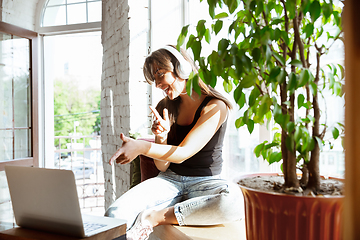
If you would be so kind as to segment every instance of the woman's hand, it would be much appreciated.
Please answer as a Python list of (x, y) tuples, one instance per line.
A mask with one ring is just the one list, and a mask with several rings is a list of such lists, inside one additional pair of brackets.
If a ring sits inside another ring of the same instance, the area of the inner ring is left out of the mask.
[(151, 129), (155, 136), (159, 139), (160, 143), (164, 143), (166, 141), (168, 133), (170, 130), (170, 124), (168, 111), (165, 107), (163, 110), (163, 114), (164, 118), (162, 118), (158, 112), (154, 107), (150, 106), (150, 108), (153, 113), (155, 117), (155, 121), (154, 121)]
[(109, 163), (111, 165), (115, 162), (121, 164), (125, 164), (129, 163), (133, 160), (139, 155), (142, 154), (142, 149), (143, 149), (140, 141), (137, 141), (128, 137), (127, 137), (122, 133), (121, 132), (120, 137), (123, 142), (122, 145), (112, 157), (110, 158)]

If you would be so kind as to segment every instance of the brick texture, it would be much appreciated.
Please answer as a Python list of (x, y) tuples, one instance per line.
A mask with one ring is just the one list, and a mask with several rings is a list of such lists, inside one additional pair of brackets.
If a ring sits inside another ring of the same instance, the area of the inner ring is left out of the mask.
[(110, 166), (107, 161), (116, 151), (121, 146), (122, 142), (119, 137), (121, 132), (128, 136), (130, 132), (138, 132), (147, 133), (148, 129), (149, 113), (148, 106), (150, 97), (148, 85), (145, 82), (142, 71), (143, 62), (147, 55), (148, 43), (148, 15), (147, 0), (103, 0), (102, 36), (103, 52), (103, 61), (101, 105), (101, 126), (102, 148), (105, 183), (105, 209), (117, 198), (129, 189), (131, 181), (131, 173), (130, 164)]
[(35, 17), (36, 11), (37, 1), (30, 1), (8, 0), (2, 0), (1, 2), (0, 0), (1, 16), (1, 21), (9, 23), (20, 27), (34, 31), (35, 27)]

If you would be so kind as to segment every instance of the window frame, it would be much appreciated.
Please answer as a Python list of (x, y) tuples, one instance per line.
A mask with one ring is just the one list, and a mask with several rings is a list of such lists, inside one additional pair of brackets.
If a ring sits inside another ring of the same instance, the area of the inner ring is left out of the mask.
[(30, 166), (39, 166), (39, 151), (38, 147), (39, 143), (38, 115), (38, 63), (38, 34), (30, 30), (26, 29), (4, 22), (0, 21), (0, 32), (17, 36), (23, 38), (29, 39), (30, 69), (29, 68), (30, 76), (30, 85), (31, 119), (32, 123), (30, 127), (31, 131), (31, 152), (32, 157), (13, 159), (8, 161), (0, 162), (0, 171), (4, 171), (5, 165)]

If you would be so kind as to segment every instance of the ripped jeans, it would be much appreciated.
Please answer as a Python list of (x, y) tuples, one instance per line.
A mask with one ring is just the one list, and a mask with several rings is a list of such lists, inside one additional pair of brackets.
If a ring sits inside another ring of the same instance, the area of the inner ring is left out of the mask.
[(115, 201), (106, 211), (105, 216), (124, 219), (127, 220), (128, 229), (130, 229), (139, 213), (146, 209), (160, 210), (174, 205), (174, 212), (179, 225), (215, 225), (237, 220), (243, 217), (244, 212), (243, 201), (243, 197), (240, 189), (236, 184), (220, 178), (220, 176), (191, 177), (179, 175), (168, 169), (166, 172), (160, 172), (158, 176), (147, 180), (139, 184), (128, 191)]

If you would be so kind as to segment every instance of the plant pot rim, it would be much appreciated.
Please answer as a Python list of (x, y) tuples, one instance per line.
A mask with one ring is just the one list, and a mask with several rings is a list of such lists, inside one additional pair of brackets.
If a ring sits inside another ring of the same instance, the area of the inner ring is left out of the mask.
[[(234, 182), (243, 190), (254, 192), (255, 192), (259, 194), (269, 195), (282, 196), (286, 196), (290, 198), (315, 199), (313, 198), (322, 199), (327, 199), (340, 198), (340, 199), (344, 198), (344, 195), (325, 195), (321, 197), (319, 196), (312, 196), (298, 195), (294, 195), (283, 193), (272, 192), (260, 190), (241, 185), (239, 182), (242, 179), (254, 177), (259, 176), (283, 176), (283, 174), (277, 173), (251, 173), (247, 174), (241, 175), (234, 179)], [(343, 182), (344, 180), (345, 179), (333, 177), (324, 178), (326, 177), (322, 176), (320, 177), (323, 179), (329, 179), (338, 180)]]

